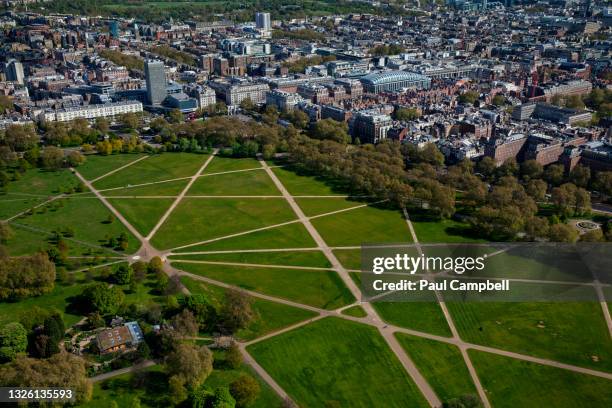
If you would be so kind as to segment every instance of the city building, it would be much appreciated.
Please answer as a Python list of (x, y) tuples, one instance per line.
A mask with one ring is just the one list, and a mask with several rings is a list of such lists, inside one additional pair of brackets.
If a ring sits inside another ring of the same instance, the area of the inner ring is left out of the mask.
[(365, 92), (372, 93), (389, 92), (400, 91), (408, 89), (429, 89), (431, 85), (431, 79), (423, 75), (415, 73), (403, 71), (388, 71), (384, 72), (368, 74), (360, 79)]
[(380, 113), (376, 111), (359, 111), (354, 114), (349, 121), (349, 131), (354, 139), (360, 138), (358, 139), (363, 143), (376, 143), (387, 138), (387, 132), (392, 128), (393, 124), (391, 117), (389, 115)]
[(106, 354), (125, 351), (136, 346), (144, 340), (143, 334), (137, 322), (128, 322), (123, 325), (104, 330), (97, 334), (95, 340), (100, 354)]
[(22, 63), (13, 59), (7, 62), (5, 69), (6, 81), (12, 81), (16, 82), (20, 84), (24, 84), (24, 72)]
[(99, 117), (111, 117), (127, 113), (138, 113), (143, 111), (143, 107), (142, 103), (135, 101), (126, 101), (120, 102), (94, 105), (80, 106), (42, 112), (39, 116), (39, 121), (53, 121), (62, 122), (71, 121), (78, 118), (93, 119)]
[(164, 63), (160, 61), (148, 60), (144, 64), (147, 90), (147, 102), (151, 105), (160, 105), (166, 97), (167, 93), (166, 90), (167, 84)]
[(271, 22), (270, 13), (264, 12), (257, 12), (255, 17), (256, 21), (256, 28), (264, 30), (270, 30), (271, 28)]
[(218, 98), (224, 101), (229, 106), (238, 106), (244, 100), (248, 98), (254, 103), (258, 104), (262, 104), (266, 102), (266, 94), (270, 89), (268, 85), (263, 83), (235, 79), (230, 81), (211, 81), (209, 85), (216, 93)]
[(286, 92), (277, 90), (272, 90), (267, 92), (266, 97), (266, 105), (271, 106), (276, 106), (279, 111), (286, 111), (294, 109), (299, 103), (303, 102), (303, 98), (299, 94), (295, 93)]

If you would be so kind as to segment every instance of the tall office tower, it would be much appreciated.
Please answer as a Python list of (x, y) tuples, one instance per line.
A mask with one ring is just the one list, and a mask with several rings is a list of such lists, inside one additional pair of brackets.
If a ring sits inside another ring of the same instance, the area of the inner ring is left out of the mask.
[(119, 36), (119, 22), (116, 20), (111, 20), (109, 23), (109, 31), (112, 37), (114, 38), (118, 38)]
[(270, 30), (271, 28), (271, 24), (270, 13), (269, 13), (260, 12), (256, 13), (256, 28), (266, 30)]
[(482, 0), (482, 9), (485, 10), (487, 9), (487, 0)]
[(6, 64), (5, 72), (7, 81), (14, 81), (20, 84), (24, 84), (24, 76), (23, 65), (18, 60), (10, 59)]
[(150, 105), (159, 105), (166, 98), (167, 94), (166, 90), (167, 84), (165, 73), (164, 64), (162, 61), (148, 60), (145, 63), (145, 73), (147, 89), (147, 100)]

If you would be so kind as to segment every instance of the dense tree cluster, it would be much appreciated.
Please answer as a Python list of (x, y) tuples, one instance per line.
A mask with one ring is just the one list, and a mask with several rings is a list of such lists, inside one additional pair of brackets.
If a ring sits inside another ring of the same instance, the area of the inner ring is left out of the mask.
[(304, 73), (307, 66), (319, 65), (324, 64), (330, 61), (334, 61), (336, 58), (334, 55), (326, 56), (313, 55), (315, 56), (303, 57), (296, 59), (298, 60), (288, 61), (284, 62), (282, 66), (287, 67), (290, 73)]
[(133, 55), (125, 54), (119, 51), (107, 49), (104, 49), (99, 52), (100, 56), (113, 62), (118, 65), (122, 65), (129, 69), (133, 69), (143, 71), (144, 69), (144, 61), (143, 59)]
[(151, 47), (150, 51), (155, 54), (172, 59), (180, 63), (193, 66), (197, 64), (196, 58), (191, 54), (181, 51), (180, 51), (168, 46), (163, 45), (159, 46)]
[(85, 361), (81, 358), (65, 352), (60, 352), (47, 359), (38, 359), (20, 356), (10, 363), (0, 366), (0, 386), (11, 387), (52, 387), (73, 389), (75, 393), (76, 402), (86, 402), (91, 398), (92, 392), (92, 386), (86, 375)]
[(370, 55), (377, 56), (396, 55), (401, 53), (405, 51), (405, 49), (402, 45), (396, 44), (391, 44), (389, 45), (379, 45), (369, 50)]
[(30, 256), (14, 257), (4, 257), (0, 258), (0, 300), (10, 300), (33, 296), (41, 295), (49, 292), (53, 289), (56, 276), (56, 268), (45, 253), (38, 253)]

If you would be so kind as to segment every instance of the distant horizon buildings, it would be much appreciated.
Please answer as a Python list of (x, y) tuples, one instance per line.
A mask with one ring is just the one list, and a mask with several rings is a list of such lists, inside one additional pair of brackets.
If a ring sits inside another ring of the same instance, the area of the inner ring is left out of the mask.
[(271, 20), (270, 13), (264, 12), (257, 12), (255, 16), (256, 24), (256, 28), (264, 30), (271, 30)]
[(159, 105), (163, 102), (167, 95), (166, 86), (167, 88), (167, 83), (165, 73), (165, 67), (163, 61), (153, 60), (146, 60), (144, 66), (147, 91), (147, 103), (151, 105)]

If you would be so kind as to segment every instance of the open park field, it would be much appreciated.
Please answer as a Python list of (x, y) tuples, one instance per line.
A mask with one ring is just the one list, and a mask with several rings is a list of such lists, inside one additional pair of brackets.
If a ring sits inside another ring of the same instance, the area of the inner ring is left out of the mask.
[[(84, 317), (73, 306), (73, 298), (108, 265), (161, 256), (169, 273), (178, 275), (186, 293), (201, 294), (215, 304), (222, 303), (225, 287), (239, 287), (249, 293), (256, 317), (250, 325), (235, 334), (248, 364), (241, 368), (255, 374), (263, 391), (253, 407), (275, 407), (287, 396), (303, 407), (388, 407), (427, 406), (468, 395), (479, 397), (485, 407), (587, 406), (600, 407), (612, 406), (612, 324), (606, 303), (475, 303), (447, 302), (434, 296), (414, 302), (360, 302), (360, 246), (364, 243), (432, 243), (462, 243), (483, 242), (472, 235), (467, 224), (458, 220), (433, 220), (411, 215), (365, 197), (348, 197), (335, 182), (299, 174), (285, 165), (250, 158), (238, 159), (208, 154), (168, 153), (157, 155), (132, 154), (90, 157), (82, 167), (52, 172), (29, 170), (0, 197), (0, 217), (10, 224), (15, 234), (5, 244), (10, 255), (18, 256), (52, 248), (60, 235), (68, 246), (66, 264), (70, 278), (57, 283), (52, 293), (12, 303), (0, 303), (0, 324), (35, 307), (58, 309), (70, 325)], [(134, 374), (125, 374), (95, 385), (90, 407), (106, 407), (111, 399), (124, 395)], [(165, 394), (164, 375), (156, 366), (146, 369), (152, 385), (150, 391), (140, 395), (142, 406), (160, 406), (152, 396)], [(129, 301), (160, 302), (150, 282), (144, 281), (135, 288), (123, 288)], [(213, 387), (231, 382), (241, 373), (220, 368), (206, 381)], [(512, 268), (512, 257), (500, 256), (500, 268)], [(534, 274), (522, 273), (519, 279), (533, 278)], [(117, 400), (120, 406), (127, 406), (130, 400)], [(203, 339), (213, 333), (199, 333)]]

